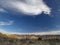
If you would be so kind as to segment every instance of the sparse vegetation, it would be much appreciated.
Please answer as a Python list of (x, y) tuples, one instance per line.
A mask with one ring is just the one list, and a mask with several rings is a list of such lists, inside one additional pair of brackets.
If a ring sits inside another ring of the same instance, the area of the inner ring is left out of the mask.
[[(31, 39), (29, 35), (26, 37), (26, 35), (22, 35), (22, 37), (25, 37), (24, 39), (22, 39), (20, 38), (21, 36), (17, 36), (17, 35), (6, 35), (6, 34), (2, 34), (2, 33), (0, 33), (0, 45), (60, 45), (60, 39), (59, 38), (60, 38), (60, 36), (57, 36), (57, 37), (56, 36), (55, 37), (54, 36), (51, 36), (47, 38), (47, 36), (35, 36), (35, 35), (31, 35)], [(19, 37), (18, 39), (17, 37)], [(53, 39), (52, 37), (54, 37)], [(57, 38), (58, 37), (58, 38)]]

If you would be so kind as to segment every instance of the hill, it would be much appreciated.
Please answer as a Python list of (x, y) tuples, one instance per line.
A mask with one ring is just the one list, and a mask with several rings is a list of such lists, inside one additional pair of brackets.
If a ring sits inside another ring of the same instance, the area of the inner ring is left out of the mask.
[(23, 35), (11, 34), (6, 34), (0, 33), (0, 45), (60, 45), (60, 35)]

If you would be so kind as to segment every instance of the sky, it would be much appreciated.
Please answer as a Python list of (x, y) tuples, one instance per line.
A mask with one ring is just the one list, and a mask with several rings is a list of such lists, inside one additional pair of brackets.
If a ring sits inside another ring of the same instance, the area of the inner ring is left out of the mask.
[(13, 32), (18, 33), (39, 33), (39, 32), (44, 34), (44, 33), (48, 34), (50, 32), (56, 33), (60, 34), (60, 0), (53, 0), (55, 1), (51, 0), (27, 0), (29, 1), (25, 0), (0, 0), (0, 32), (7, 33), (15, 33)]

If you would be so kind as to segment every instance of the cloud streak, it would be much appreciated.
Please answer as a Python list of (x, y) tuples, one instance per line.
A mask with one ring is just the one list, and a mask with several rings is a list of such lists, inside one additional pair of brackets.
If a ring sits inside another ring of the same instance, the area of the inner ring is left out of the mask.
[(37, 15), (42, 13), (43, 12), (45, 14), (50, 14), (51, 12), (51, 8), (47, 6), (49, 5), (45, 4), (46, 3), (42, 0), (27, 0), (29, 1), (25, 0), (21, 1), (22, 0), (3, 0), (1, 1), (0, 2), (2, 3), (0, 3), (2, 7), (7, 9), (8, 8), (11, 10), (18, 11), (16, 12), (21, 12), (28, 15)]
[(52, 31), (42, 32), (30, 33), (25, 33), (13, 32), (9, 32), (2, 29), (0, 29), (0, 33), (1, 32), (5, 34), (13, 34), (24, 35), (33, 35), (31, 34), (36, 35), (60, 35), (60, 30)]
[(4, 34), (8, 33), (8, 32), (2, 29), (0, 29), (0, 32)]
[(6, 34), (13, 34), (24, 35), (33, 35), (31, 34), (36, 35), (60, 35), (60, 30), (54, 30), (43, 32), (38, 32), (26, 33), (16, 32), (8, 31), (4, 29), (0, 29), (0, 32)]
[(0, 12), (8, 12), (6, 11), (2, 8), (0, 8)]
[(9, 22), (4, 21), (0, 21), (0, 26), (7, 25), (12, 25), (13, 23), (13, 21), (7, 21)]

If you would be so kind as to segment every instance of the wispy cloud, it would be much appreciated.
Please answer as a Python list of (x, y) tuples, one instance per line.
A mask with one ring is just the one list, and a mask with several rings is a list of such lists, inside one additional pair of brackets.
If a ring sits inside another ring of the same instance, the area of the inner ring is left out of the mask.
[(2, 30), (0, 32), (2, 32), (6, 34), (13, 34), (24, 35), (33, 35), (31, 34), (36, 35), (60, 35), (60, 30), (54, 31), (42, 32), (30, 33), (25, 33), (13, 32), (9, 32)]
[(24, 35), (33, 35), (31, 34), (38, 35), (60, 35), (60, 30), (53, 31), (41, 32), (30, 33), (26, 33), (16, 32), (9, 32), (3, 29), (0, 29), (0, 32), (6, 34), (13, 34)]
[(12, 34), (12, 32), (10, 32), (4, 29), (0, 29), (0, 33), (7, 34)]
[(2, 8), (0, 8), (0, 12), (8, 12)]
[(2, 29), (0, 29), (0, 32), (6, 34), (8, 32)]
[(53, 31), (41, 32), (34, 33), (34, 34), (39, 35), (60, 35), (60, 30), (55, 30), (57, 31)]
[(13, 23), (13, 21), (7, 21), (9, 22), (4, 21), (0, 21), (0, 25), (3, 25), (1, 26), (6, 25), (12, 25)]
[(42, 13), (43, 11), (45, 15), (46, 14), (50, 14), (51, 12), (51, 8), (46, 4), (45, 3), (43, 0), (27, 0), (29, 1), (25, 0), (24, 1), (18, 0), (3, 0), (1, 1), (0, 2), (2, 3), (0, 3), (2, 6), (3, 7), (7, 9), (8, 8), (12, 10), (16, 10), (17, 12), (21, 12), (28, 15), (37, 15)]
[(31, 35), (33, 34), (34, 35), (60, 35), (60, 30), (55, 30), (57, 31), (53, 31), (41, 32), (29, 33), (20, 33), (16, 32), (11, 34), (18, 34), (23, 35), (21, 34), (25, 35), (29, 35), (27, 34)]

